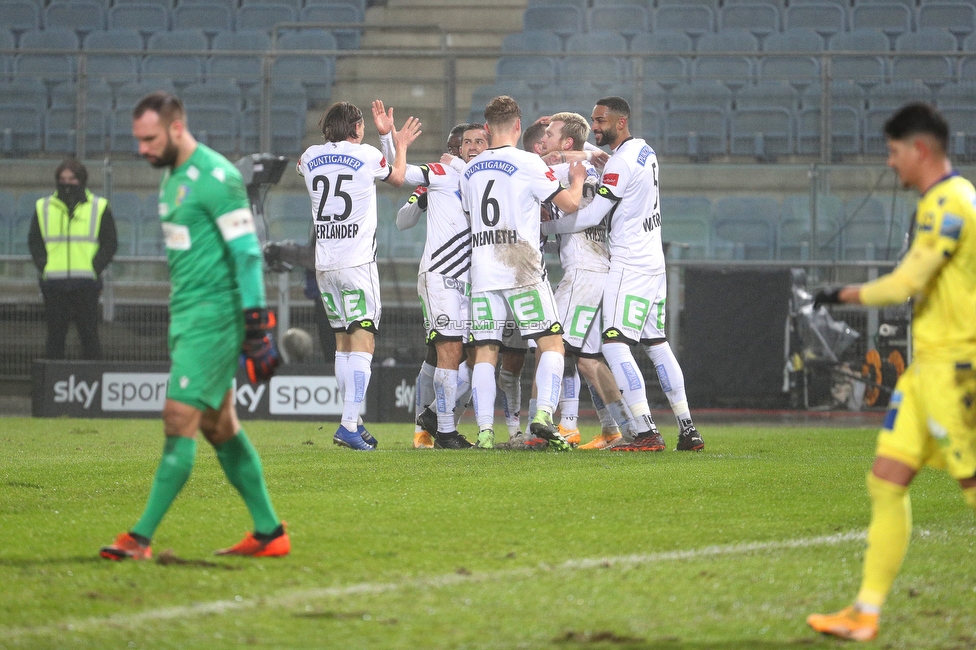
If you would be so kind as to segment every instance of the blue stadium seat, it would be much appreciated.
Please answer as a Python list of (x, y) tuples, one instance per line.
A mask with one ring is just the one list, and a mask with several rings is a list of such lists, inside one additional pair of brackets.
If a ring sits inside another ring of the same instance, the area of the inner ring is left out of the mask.
[(43, 114), (35, 109), (27, 106), (6, 105), (0, 104), (0, 149), (5, 154), (11, 154), (24, 156), (35, 153), (41, 150), (42, 125), (41, 120)]
[(973, 97), (976, 97), (976, 80), (963, 79), (955, 83), (947, 84), (937, 89), (936, 94), (937, 105), (941, 108), (952, 108), (967, 107), (973, 105)]
[(139, 31), (142, 35), (147, 35), (168, 30), (170, 16), (166, 7), (148, 2), (127, 2), (123, 4), (118, 4), (110, 8), (108, 14), (108, 29), (133, 29)]
[(37, 111), (44, 111), (48, 104), (48, 91), (44, 84), (36, 78), (27, 77), (0, 81), (0, 105), (27, 107)]
[(711, 216), (713, 208), (712, 203), (708, 198), (700, 196), (667, 196), (662, 198), (661, 206), (662, 216), (662, 239), (671, 244), (671, 256), (683, 259), (710, 259), (713, 255), (711, 240)]
[[(120, 84), (128, 82), (138, 77), (139, 71), (139, 58), (133, 54), (89, 54), (87, 56), (87, 72), (90, 77), (100, 77), (112, 84)], [(143, 49), (143, 39), (137, 31), (132, 29), (115, 29), (111, 30), (93, 32), (86, 38), (83, 50), (138, 51)]]
[(792, 113), (799, 109), (799, 97), (795, 87), (785, 80), (761, 79), (754, 85), (747, 85), (739, 90), (735, 99), (737, 109), (748, 108), (752, 109), (772, 107), (781, 108)]
[(132, 134), (132, 112), (136, 102), (125, 104), (119, 103), (108, 117), (109, 141), (109, 151), (117, 153), (137, 154), (137, 143)]
[(198, 3), (199, 4), (181, 4), (174, 8), (171, 14), (172, 30), (200, 30), (210, 35), (215, 35), (233, 29), (233, 14), (231, 9), (223, 5)]
[[(352, 5), (339, 3), (328, 5), (317, 5), (306, 8), (302, 14), (302, 21), (306, 23), (362, 23), (364, 19), (361, 11)], [(333, 27), (331, 31), (336, 40), (338, 49), (350, 50), (359, 49), (362, 32), (361, 28), (351, 28)]]
[(892, 63), (892, 79), (918, 79), (935, 88), (949, 82), (955, 78), (954, 60), (950, 57), (914, 56), (908, 53), (917, 52), (940, 52), (955, 53), (955, 38), (947, 31), (942, 29), (927, 27), (914, 32), (901, 35), (896, 41), (896, 49), (900, 54), (894, 57)]
[(961, 43), (971, 34), (976, 31), (976, 5), (970, 2), (940, 2), (927, 0), (919, 6), (916, 21), (917, 29), (929, 27), (945, 29), (957, 37)]
[(715, 31), (715, 11), (707, 5), (691, 5), (683, 3), (679, 4), (659, 6), (654, 15), (654, 31), (663, 30), (679, 30), (693, 38)]
[[(232, 10), (236, 10), (240, 3), (239, 0), (176, 0), (176, 5), (185, 5), (206, 4), (222, 6)], [(158, 0), (161, 2), (168, 2), (168, 0)]]
[(589, 86), (601, 93), (606, 93), (611, 86), (622, 84), (625, 78), (621, 62), (615, 58), (602, 56), (568, 55), (560, 61), (559, 74), (559, 83), (563, 86)]
[[(153, 34), (149, 39), (146, 55), (142, 65), (142, 78), (150, 80), (161, 78), (170, 79), (178, 88), (199, 81), (203, 70), (204, 52), (208, 50), (207, 38), (201, 30), (177, 30)], [(197, 55), (185, 54), (194, 51), (202, 52)]]
[(539, 6), (556, 7), (572, 7), (585, 11), (589, 4), (589, 0), (555, 0), (551, 1), (545, 0), (528, 0), (528, 7), (531, 8)]
[[(301, 153), (302, 149), (301, 145), (305, 132), (305, 110), (285, 106), (277, 107), (273, 106), (271, 112), (271, 153), (279, 155), (289, 155), (293, 156)], [(241, 146), (243, 152), (251, 152), (258, 151), (259, 137), (259, 108), (247, 108), (242, 116), (241, 121)]]
[(152, 193), (145, 198), (137, 231), (137, 255), (152, 256), (157, 256), (165, 254), (165, 250), (162, 238), (162, 231), (159, 219), (159, 201), (158, 194)]
[(956, 106), (941, 109), (942, 114), (949, 124), (950, 128), (950, 153), (955, 159), (970, 163), (976, 160), (976, 107), (970, 104), (966, 106)]
[(686, 155), (696, 160), (707, 160), (710, 156), (727, 154), (727, 111), (711, 106), (669, 108), (665, 116), (663, 141), (665, 152), (669, 154)]
[(193, 83), (182, 90), (181, 97), (187, 105), (191, 102), (195, 105), (213, 105), (226, 107), (238, 111), (244, 108), (243, 96), (239, 86), (233, 80), (218, 78), (209, 80), (203, 83)]
[(161, 91), (175, 93), (175, 87), (171, 81), (167, 79), (145, 79), (141, 81), (135, 81), (122, 85), (114, 91), (116, 109), (128, 110), (130, 123), (128, 127), (131, 132), (131, 111), (140, 100), (149, 93), (156, 91)]
[[(235, 79), (244, 86), (249, 86), (259, 81), (262, 71), (262, 57), (258, 54), (271, 49), (271, 40), (269, 34), (260, 30), (242, 30), (235, 32), (224, 31), (215, 35), (212, 44), (212, 55), (207, 65), (206, 75), (210, 78), (226, 78)], [(219, 55), (219, 51), (254, 51), (256, 55)]]
[(505, 37), (502, 44), (501, 51), (507, 53), (534, 52), (543, 52), (554, 53), (562, 50), (562, 41), (558, 35), (551, 31), (545, 30), (533, 30), (531, 31), (519, 32), (510, 34)]
[(800, 3), (792, 2), (786, 10), (784, 17), (784, 29), (801, 28), (807, 28), (817, 33), (826, 40), (835, 34), (845, 31), (847, 23), (847, 18), (844, 6), (837, 4), (822, 2), (806, 2)]
[(328, 55), (283, 55), (280, 51), (297, 50), (335, 50), (337, 46), (336, 40), (330, 32), (315, 27), (304, 30), (284, 33), (277, 41), (279, 52), (273, 66), (273, 75), (277, 78), (287, 79), (292, 78), (301, 82), (305, 87), (309, 100), (324, 102), (331, 97), (332, 86), (335, 80), (335, 58)]
[(284, 4), (263, 3), (259, 5), (242, 6), (237, 10), (235, 22), (237, 29), (259, 29), (270, 31), (276, 24), (286, 22), (296, 22), (298, 18), (297, 12), (291, 7)]
[(650, 23), (648, 12), (641, 6), (632, 5), (603, 6), (590, 12), (588, 22), (590, 31), (616, 31), (626, 37), (632, 37), (639, 33), (648, 31)]
[(73, 108), (77, 105), (79, 84), (73, 81), (69, 81), (52, 86), (49, 90), (49, 105), (53, 108)]
[[(738, 88), (752, 81), (753, 71), (751, 57), (741, 56), (705, 56), (699, 55), (692, 60), (692, 78), (719, 79), (731, 88)], [(753, 52), (758, 50), (758, 40), (750, 33), (743, 30), (729, 30), (713, 34), (704, 34), (698, 41), (696, 48), (698, 52), (716, 52), (720, 53), (735, 52)]]
[(970, 56), (966, 57), (963, 57), (960, 63), (959, 76), (960, 81), (967, 80), (976, 80), (976, 56)]
[(562, 37), (567, 37), (574, 33), (583, 32), (584, 12), (578, 8), (573, 6), (548, 5), (530, 6), (526, 9), (523, 20), (523, 31), (540, 30), (552, 31)]
[(724, 112), (731, 110), (732, 106), (732, 91), (719, 80), (709, 79), (693, 79), (687, 84), (681, 85), (669, 90), (669, 107), (676, 108), (693, 108), (699, 106), (709, 106), (717, 108)]
[(186, 100), (186, 108), (191, 120), (191, 130), (196, 138), (213, 149), (223, 154), (228, 155), (241, 151), (238, 122), (241, 112), (239, 108), (208, 102), (198, 102), (194, 100)]
[(10, 253), (17, 255), (28, 255), (28, 234), (31, 223), (36, 217), (36, 201), (51, 194), (51, 190), (45, 191), (30, 191), (22, 192), (17, 196), (12, 221), (11, 230)]
[(76, 68), (76, 57), (68, 55), (31, 53), (31, 50), (56, 49), (73, 50), (79, 49), (79, 40), (74, 31), (61, 28), (53, 28), (46, 30), (26, 31), (20, 38), (20, 51), (15, 64), (17, 74), (23, 76), (31, 75), (53, 82), (73, 79)]
[(532, 88), (537, 89), (555, 83), (557, 75), (557, 65), (556, 60), (550, 57), (536, 56), (501, 56), (496, 65), (496, 75), (499, 80), (523, 80)]
[[(643, 73), (647, 84), (653, 82), (665, 88), (670, 88), (686, 82), (688, 77), (689, 58), (678, 55), (677, 54), (647, 56), (642, 59)], [(663, 30), (635, 36), (631, 43), (631, 51), (637, 53), (645, 53), (652, 54), (660, 52), (691, 52), (693, 48), (692, 39), (683, 32), (675, 30)]]
[(777, 219), (781, 210), (777, 201), (769, 197), (726, 197), (715, 201), (712, 225), (713, 244), (717, 255), (727, 258), (743, 260), (766, 260), (773, 259), (775, 252), (775, 230), (773, 224)]
[(61, 28), (72, 30), (80, 34), (84, 34), (93, 31), (106, 29), (105, 12), (103, 4), (98, 0), (53, 0), (44, 11), (44, 29)]
[(779, 156), (794, 154), (794, 141), (793, 112), (783, 107), (769, 105), (752, 108), (738, 107), (729, 116), (730, 152), (734, 155), (752, 156), (761, 161), (773, 161)]
[[(830, 136), (832, 160), (839, 160), (844, 156), (856, 155), (862, 153), (861, 132), (861, 113), (850, 106), (833, 105), (830, 114), (831, 123)], [(809, 103), (799, 112), (797, 120), (797, 145), (799, 154), (820, 156), (822, 152), (821, 110), (817, 104)]]
[(739, 4), (725, 5), (719, 14), (719, 31), (732, 30), (747, 30), (761, 40), (770, 34), (779, 32), (781, 23), (780, 11), (774, 4), (746, 2)]
[[(303, 0), (273, 0), (277, 4), (290, 6), (297, 11), (302, 9), (304, 3)], [(241, 0), (241, 5), (244, 6), (266, 4), (266, 0)]]
[(620, 33), (612, 31), (592, 31), (584, 33), (572, 35), (567, 39), (565, 49), (567, 53), (578, 52), (607, 52), (624, 54), (627, 50), (627, 41)]
[(0, 254), (10, 254), (10, 245), (12, 241), (12, 230), (16, 218), (15, 205), (16, 198), (12, 193), (0, 190)]
[(914, 79), (904, 79), (877, 86), (869, 90), (867, 95), (868, 109), (865, 114), (864, 129), (865, 153), (877, 155), (886, 155), (887, 151), (886, 139), (883, 134), (883, 125), (895, 110), (908, 103), (918, 101), (931, 103), (933, 98), (932, 90), (920, 80)]
[[(654, 106), (649, 106), (645, 104), (642, 109), (640, 116), (641, 121), (639, 125), (635, 124), (632, 127), (634, 133), (646, 140), (651, 146), (656, 148), (662, 140), (663, 130), (663, 108)], [(585, 112), (580, 114), (586, 117)]]
[[(703, 6), (709, 9), (714, 13), (717, 13), (719, 9), (719, 0), (657, 0), (656, 4), (658, 7), (673, 6)], [(648, 6), (652, 6), (655, 4), (653, 0), (646, 0)]]
[(145, 210), (145, 199), (136, 193), (129, 191), (114, 191), (109, 199), (111, 209), (113, 213), (113, 217), (123, 217), (135, 222), (142, 221)]
[(906, 5), (895, 2), (890, 2), (883, 4), (879, 3), (875, 4), (858, 5), (853, 8), (851, 14), (851, 29), (871, 28), (881, 31), (889, 37), (891, 44), (898, 37), (912, 30), (913, 13)]
[[(13, 54), (6, 54), (0, 53), (0, 80), (4, 80), (8, 79), (13, 69)], [(0, 50), (13, 50), (15, 46), (15, 40), (12, 32), (5, 28), (0, 28)]]
[[(831, 74), (835, 79), (849, 79), (866, 88), (882, 82), (885, 76), (885, 59), (876, 54), (863, 56), (851, 55), (837, 55), (832, 58)], [(883, 53), (889, 51), (889, 40), (880, 30), (866, 28), (838, 34), (830, 39), (830, 50), (841, 51)]]
[(305, 0), (305, 8), (319, 7), (323, 5), (331, 7), (337, 5), (342, 5), (353, 8), (357, 11), (358, 19), (354, 22), (361, 22), (364, 20), (366, 7), (366, 0)]
[(841, 257), (846, 260), (888, 259), (900, 249), (903, 233), (894, 231), (890, 213), (887, 206), (889, 202), (870, 196), (866, 197), (858, 196), (844, 202), (844, 219), (840, 225)]
[(773, 6), (779, 10), (780, 14), (785, 10), (786, 0), (724, 0), (723, 6), (727, 7), (742, 4), (747, 4), (751, 5), (756, 4), (763, 4)]
[[(859, 115), (866, 109), (866, 94), (864, 89), (852, 80), (834, 79), (830, 84), (830, 105), (848, 107), (852, 109)], [(819, 108), (822, 103), (822, 83), (817, 83), (805, 89), (801, 96), (801, 108)]]
[(40, 3), (32, 0), (0, 0), (0, 13), (3, 17), (3, 27), (16, 33), (40, 29), (41, 25)]
[[(484, 123), (483, 111), (488, 102), (495, 97), (507, 94), (518, 102), (523, 111), (534, 110), (536, 91), (528, 86), (524, 80), (509, 80), (499, 79), (494, 84), (480, 86), (473, 91), (471, 101), (471, 117), (468, 121), (474, 123)], [(556, 107), (556, 111), (562, 109)]]
[[(44, 129), (44, 150), (49, 153), (73, 153), (76, 149), (77, 124), (76, 119), (77, 111), (72, 107), (52, 107), (45, 112)], [(90, 107), (85, 110), (85, 147), (88, 154), (105, 152), (106, 148), (107, 130), (107, 120), (105, 112), (98, 108)]]
[(764, 54), (758, 58), (757, 80), (786, 80), (799, 90), (819, 81), (820, 63), (817, 58), (795, 54), (789, 54), (789, 52), (815, 52), (823, 49), (822, 39), (815, 33), (806, 29), (798, 28), (771, 35), (764, 41)]
[(811, 197), (808, 193), (798, 195), (789, 195), (784, 198), (781, 216), (777, 225), (777, 258), (783, 260), (807, 260), (811, 259), (834, 260), (838, 259), (839, 241), (837, 229), (843, 215), (843, 203), (838, 196), (826, 194), (818, 194), (816, 198), (817, 213), (816, 228), (816, 244), (814, 244), (814, 223), (812, 218)]
[(965, 52), (976, 52), (976, 31), (965, 38), (963, 42), (962, 51)]

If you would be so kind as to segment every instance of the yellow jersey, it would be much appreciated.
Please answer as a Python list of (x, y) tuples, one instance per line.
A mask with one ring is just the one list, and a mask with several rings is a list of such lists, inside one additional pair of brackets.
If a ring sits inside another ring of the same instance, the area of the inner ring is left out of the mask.
[(916, 215), (916, 235), (907, 255), (892, 273), (861, 287), (861, 302), (870, 305), (892, 304), (893, 298), (915, 296), (912, 327), (915, 361), (976, 362), (976, 191), (972, 183), (953, 172), (935, 184), (919, 199)]

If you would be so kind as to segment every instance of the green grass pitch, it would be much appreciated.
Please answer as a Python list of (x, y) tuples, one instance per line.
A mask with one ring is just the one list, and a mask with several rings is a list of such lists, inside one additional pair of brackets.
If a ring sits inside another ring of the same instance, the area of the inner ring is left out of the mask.
[[(137, 521), (162, 447), (161, 423), (150, 420), (47, 420), (0, 418), (0, 648), (101, 648), (584, 649), (725, 649), (836, 648), (846, 644), (814, 635), (804, 624), (807, 613), (845, 607), (858, 589), (869, 508), (863, 480), (873, 456), (874, 430), (777, 426), (704, 426), (705, 453), (635, 454), (600, 452), (415, 451), (410, 425), (373, 425), (381, 449), (371, 454), (340, 449), (330, 443), (335, 424), (252, 422), (245, 427), (262, 457), (275, 507), (288, 524), (294, 548), (290, 557), (264, 560), (213, 557), (212, 550), (236, 543), (251, 524), (243, 503), (224, 479), (211, 448), (201, 443), (193, 475), (152, 542), (157, 557), (172, 549), (170, 562), (109, 562), (97, 558), (97, 549)], [(945, 473), (924, 471), (913, 486), (914, 533), (909, 555), (882, 618), (881, 634), (871, 648), (976, 648), (976, 520)], [(661, 430), (672, 447), (677, 434), (673, 427)], [(587, 426), (584, 441), (597, 430)]]

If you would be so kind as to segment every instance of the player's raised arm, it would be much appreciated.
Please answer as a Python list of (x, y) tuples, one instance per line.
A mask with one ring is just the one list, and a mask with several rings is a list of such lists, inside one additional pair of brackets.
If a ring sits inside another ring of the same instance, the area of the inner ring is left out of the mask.
[[(393, 130), (393, 135), (396, 151), (390, 175), (384, 181), (396, 187), (401, 186), (405, 180), (406, 166), (406, 154), (409, 147), (422, 132), (421, 123), (417, 118), (410, 116), (400, 130)], [(392, 115), (392, 107), (389, 114)]]
[(559, 192), (553, 197), (552, 202), (562, 211), (566, 213), (574, 212), (578, 209), (582, 196), (582, 192), (583, 184), (587, 174), (585, 167), (577, 161), (569, 166), (569, 178), (571, 185), (567, 190)]

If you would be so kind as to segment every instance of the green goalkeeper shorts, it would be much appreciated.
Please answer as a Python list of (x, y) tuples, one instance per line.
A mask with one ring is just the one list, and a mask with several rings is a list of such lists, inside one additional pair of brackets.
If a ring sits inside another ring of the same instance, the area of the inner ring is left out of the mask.
[(227, 391), (232, 388), (242, 347), (244, 326), (242, 312), (230, 312), (224, 309), (215, 309), (213, 304), (200, 304), (193, 309), (179, 315), (172, 315), (169, 332), (169, 346), (172, 363), (167, 393), (168, 398), (202, 410), (219, 408)]

